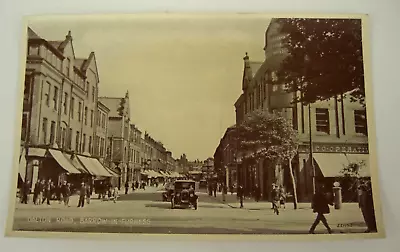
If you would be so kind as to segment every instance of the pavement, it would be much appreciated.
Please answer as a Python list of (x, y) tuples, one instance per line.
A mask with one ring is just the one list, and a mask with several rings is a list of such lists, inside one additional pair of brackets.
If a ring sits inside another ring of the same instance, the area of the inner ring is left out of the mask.
[[(226, 202), (222, 202), (222, 195), (218, 194), (217, 197), (212, 197), (203, 192), (199, 192), (199, 203), (198, 210), (190, 209), (170, 209), (170, 202), (162, 202), (160, 188), (149, 187), (145, 190), (136, 190), (126, 195), (122, 193), (117, 202), (99, 200), (94, 196), (90, 203), (83, 208), (77, 208), (78, 196), (71, 197), (71, 207), (67, 207), (55, 201), (49, 206), (17, 203), (14, 218), (14, 230), (43, 231), (98, 232), (158, 233), (227, 234), (306, 234), (316, 215), (310, 210), (310, 204), (299, 203), (299, 209), (294, 210), (292, 202), (287, 204), (286, 209), (281, 209), (279, 216), (273, 213), (270, 202), (255, 202), (250, 199), (245, 200), (244, 208), (240, 208), (235, 195), (226, 195)], [(343, 204), (343, 208), (339, 210), (331, 208), (331, 212), (326, 217), (334, 233), (362, 233), (366, 229), (361, 212), (356, 204)], [(316, 228), (316, 233), (327, 233), (322, 224)]]

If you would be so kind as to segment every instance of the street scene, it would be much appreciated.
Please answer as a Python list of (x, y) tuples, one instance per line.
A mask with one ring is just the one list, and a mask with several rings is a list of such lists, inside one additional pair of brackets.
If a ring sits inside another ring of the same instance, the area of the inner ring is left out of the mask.
[(32, 19), (27, 28), (27, 44), (20, 148), (13, 215), (11, 231), (117, 233), (189, 234), (322, 234), (377, 233), (379, 229), (373, 172), (377, 168), (371, 158), (367, 115), (365, 91), (362, 34), (362, 19), (296, 18), (275, 18), (260, 16), (213, 17), (168, 15), (155, 17), (129, 15), (121, 20), (68, 18), (61, 20)]
[[(170, 209), (170, 203), (161, 201), (161, 193), (155, 186), (142, 191), (134, 192), (121, 196), (116, 203), (101, 201), (95, 197), (90, 203), (83, 208), (77, 208), (78, 198), (71, 200), (71, 207), (66, 207), (62, 204), (55, 202), (50, 205), (35, 206), (22, 204), (17, 206), (14, 226), (14, 230), (37, 231), (60, 231), (69, 232), (73, 231), (86, 232), (159, 233), (184, 234), (188, 233), (199, 234), (306, 234), (310, 225), (315, 219), (309, 204), (300, 204), (300, 209), (294, 210), (290, 205), (285, 209), (280, 209), (282, 214), (276, 215), (271, 208), (271, 202), (255, 202), (249, 199), (245, 200), (243, 209), (239, 205), (235, 195), (227, 195), (224, 203), (220, 192), (216, 197), (210, 196), (205, 192), (199, 192), (199, 207), (197, 211), (190, 209)], [(357, 204), (348, 204), (341, 210), (333, 211), (329, 217), (329, 222), (335, 233), (351, 233), (364, 232), (366, 228), (364, 221)], [(315, 233), (326, 233), (323, 227), (318, 227)]]

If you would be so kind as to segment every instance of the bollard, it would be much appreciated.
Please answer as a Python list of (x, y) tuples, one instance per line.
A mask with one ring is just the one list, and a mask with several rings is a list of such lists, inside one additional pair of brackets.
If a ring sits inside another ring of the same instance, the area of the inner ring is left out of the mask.
[(337, 209), (341, 209), (342, 201), (342, 195), (341, 188), (339, 183), (335, 183), (333, 188), (334, 196), (334, 208)]

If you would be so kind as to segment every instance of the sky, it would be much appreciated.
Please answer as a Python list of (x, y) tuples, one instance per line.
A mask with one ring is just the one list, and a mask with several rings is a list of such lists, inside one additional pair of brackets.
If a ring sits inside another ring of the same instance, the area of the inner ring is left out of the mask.
[(127, 90), (129, 91), (131, 119), (143, 132), (147, 132), (155, 139), (161, 141), (168, 150), (172, 151), (174, 157), (179, 158), (184, 152), (189, 160), (204, 160), (213, 155), (226, 128), (235, 124), (235, 111), (234, 104), (241, 93), (241, 84), (243, 73), (243, 57), (247, 51), (252, 61), (263, 61), (264, 55), (263, 50), (266, 30), (270, 21), (269, 17), (247, 14), (225, 15), (220, 16), (163, 14), (154, 15), (137, 14), (120, 16), (65, 16), (61, 17), (43, 16), (30, 19), (28, 25), (40, 36), (48, 40), (63, 40), (70, 29), (72, 35), (75, 54), (78, 58), (88, 57), (91, 51), (95, 52), (100, 79), (99, 90), (100, 96), (124, 97)]

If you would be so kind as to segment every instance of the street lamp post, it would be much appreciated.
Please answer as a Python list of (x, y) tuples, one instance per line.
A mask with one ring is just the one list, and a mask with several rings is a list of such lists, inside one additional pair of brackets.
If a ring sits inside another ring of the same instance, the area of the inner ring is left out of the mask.
[[(309, 103), (308, 106), (308, 110), (309, 128), (309, 145), (310, 161), (312, 172), (312, 178), (313, 194), (315, 194), (316, 190), (316, 173), (314, 164), (313, 153), (312, 134), (311, 107), (311, 103)], [(305, 76), (307, 72), (307, 64), (308, 64), (310, 60), (308, 55), (305, 55), (304, 57), (304, 61), (306, 65), (304, 69), (305, 69)]]
[(315, 194), (316, 190), (316, 178), (314, 162), (313, 155), (313, 147), (312, 140), (311, 115), (311, 106), (312, 105), (308, 104), (309, 122), (309, 139), (310, 157), (310, 161), (312, 172), (312, 178), (313, 194)]

